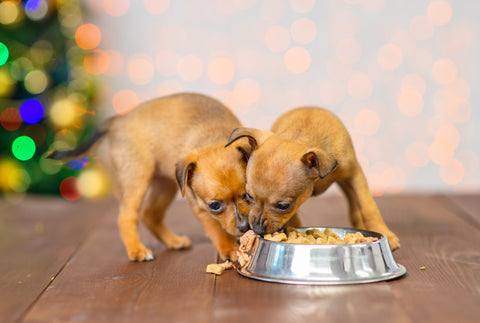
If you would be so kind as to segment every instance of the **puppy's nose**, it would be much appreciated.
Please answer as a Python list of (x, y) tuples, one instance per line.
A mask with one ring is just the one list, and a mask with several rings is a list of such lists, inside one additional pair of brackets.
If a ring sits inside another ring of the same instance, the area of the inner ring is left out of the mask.
[(265, 222), (261, 219), (252, 222), (252, 229), (255, 233), (259, 235), (263, 235), (267, 233)]
[(250, 228), (248, 223), (249, 222), (245, 221), (242, 223), (238, 223), (237, 226), (237, 230), (242, 233), (243, 233), (247, 232)]

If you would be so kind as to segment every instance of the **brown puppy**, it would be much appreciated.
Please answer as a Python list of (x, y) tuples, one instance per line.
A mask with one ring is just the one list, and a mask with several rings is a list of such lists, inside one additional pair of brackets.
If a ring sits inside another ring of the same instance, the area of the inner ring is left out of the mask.
[(312, 107), (305, 107), (292, 110), (282, 115), (274, 124), (271, 132), (245, 128), (240, 128), (232, 131), (227, 147), (241, 137), (248, 137), (253, 153), (250, 157), (247, 167), (247, 195), (252, 204), (249, 219), (250, 226), (258, 234), (272, 233), (281, 229), (286, 225), (299, 226), (300, 222), (297, 216), (298, 209), (308, 198), (324, 192), (332, 183), (337, 182), (346, 195), (349, 205), (351, 221), (355, 228), (371, 230), (383, 233), (388, 237), (391, 248), (396, 249), (400, 246), (398, 238), (385, 224), (373, 198), (370, 193), (365, 176), (356, 158), (350, 136), (341, 121), (332, 113), (324, 109)]
[(141, 243), (137, 228), (140, 212), (144, 222), (151, 232), (170, 249), (181, 249), (190, 247), (191, 243), (188, 237), (176, 235), (167, 228), (163, 221), (165, 211), (178, 192), (177, 182), (183, 196), (187, 197), (189, 204), (223, 259), (236, 260), (238, 245), (236, 238), (248, 229), (248, 223), (236, 220), (246, 218), (242, 213), (248, 214), (248, 203), (243, 200), (245, 196), (245, 171), (248, 145), (245, 141), (245, 148), (233, 147), (226, 150), (224, 146), (231, 131), (242, 125), (229, 109), (215, 99), (199, 94), (183, 93), (152, 100), (142, 104), (126, 115), (114, 117), (105, 121), (85, 144), (73, 150), (53, 152), (49, 157), (55, 159), (78, 158), (92, 150), (100, 138), (109, 138), (108, 152), (113, 168), (113, 174), (118, 183), (120, 207), (118, 219), (119, 230), (130, 260), (144, 261), (153, 259), (152, 251), (148, 249)]

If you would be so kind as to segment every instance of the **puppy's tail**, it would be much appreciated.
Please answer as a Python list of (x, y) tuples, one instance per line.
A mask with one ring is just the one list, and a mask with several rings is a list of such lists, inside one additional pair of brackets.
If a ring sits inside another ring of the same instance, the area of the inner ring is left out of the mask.
[(79, 146), (71, 150), (54, 151), (46, 157), (55, 160), (72, 159), (78, 159), (88, 155), (89, 152), (100, 143), (99, 139), (101, 139), (107, 134), (112, 123), (117, 117), (111, 117), (103, 122), (92, 134), (86, 142)]

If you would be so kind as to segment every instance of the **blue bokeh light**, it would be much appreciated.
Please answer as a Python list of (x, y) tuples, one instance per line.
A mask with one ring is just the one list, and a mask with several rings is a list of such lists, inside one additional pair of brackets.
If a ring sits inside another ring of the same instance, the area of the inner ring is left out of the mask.
[(88, 157), (86, 157), (84, 158), (67, 162), (67, 166), (72, 169), (75, 170), (79, 170), (85, 167), (88, 162)]
[(38, 9), (41, 2), (41, 0), (28, 0), (25, 6), (25, 10), (28, 11), (34, 11)]
[(26, 123), (30, 124), (34, 124), (40, 122), (43, 117), (44, 113), (44, 109), (42, 105), (39, 101), (35, 100), (27, 100), (21, 105), (20, 109), (20, 113), (22, 120)]

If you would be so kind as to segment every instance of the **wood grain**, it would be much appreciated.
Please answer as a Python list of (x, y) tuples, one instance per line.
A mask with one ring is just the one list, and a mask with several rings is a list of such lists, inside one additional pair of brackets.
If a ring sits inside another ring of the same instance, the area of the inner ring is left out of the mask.
[[(112, 204), (110, 201), (79, 203), (74, 203), (57, 199), (29, 197), (19, 203), (9, 204), (4, 200), (0, 220), (0, 253), (1, 257), (0, 266), (0, 316), (4, 322), (10, 322), (19, 319), (41, 294), (51, 281), (52, 277), (56, 276), (67, 261), (80, 246), (91, 231), (93, 226)], [(90, 209), (95, 209), (99, 213), (91, 213)]]
[[(211, 304), (215, 277), (205, 273), (206, 264), (216, 262), (216, 250), (204, 237), (196, 220), (184, 213), (182, 232), (189, 234), (195, 243), (192, 249), (181, 251), (169, 251), (149, 234), (142, 225), (140, 232), (146, 244), (154, 251), (155, 260), (151, 262), (129, 262), (118, 234), (115, 218), (107, 217), (71, 260), (25, 317), (25, 322), (73, 322), (82, 321), (99, 322), (103, 321), (120, 322), (146, 321), (150, 320), (170, 322), (188, 321), (209, 322)], [(173, 229), (178, 229), (180, 218), (171, 220)], [(181, 210), (186, 211), (182, 204)]]
[[(140, 228), (142, 240), (154, 251), (155, 261), (146, 263), (133, 263), (128, 261), (116, 227), (117, 204), (113, 201), (72, 203), (55, 199), (28, 198), (21, 204), (0, 203), (0, 250), (2, 257), (0, 264), (0, 280), (2, 284), (0, 310), (2, 321), (47, 322), (127, 322), (147, 320), (175, 322), (295, 322), (299, 321), (344, 322), (362, 322), (374, 320), (393, 322), (477, 322), (480, 314), (480, 229), (472, 220), (480, 214), (479, 195), (464, 196), (424, 195), (401, 195), (375, 198), (387, 225), (401, 238), (402, 248), (394, 253), (395, 260), (407, 268), (407, 275), (397, 280), (367, 284), (340, 286), (304, 286), (262, 282), (246, 278), (229, 269), (221, 277), (205, 273), (205, 265), (218, 261), (216, 251), (183, 199), (176, 201), (167, 213), (166, 221), (175, 233), (189, 235), (194, 244), (192, 249), (184, 251), (169, 251), (146, 231), (145, 227)], [(300, 211), (304, 226), (332, 226), (349, 227), (346, 202), (342, 195), (314, 197), (303, 205)]]

